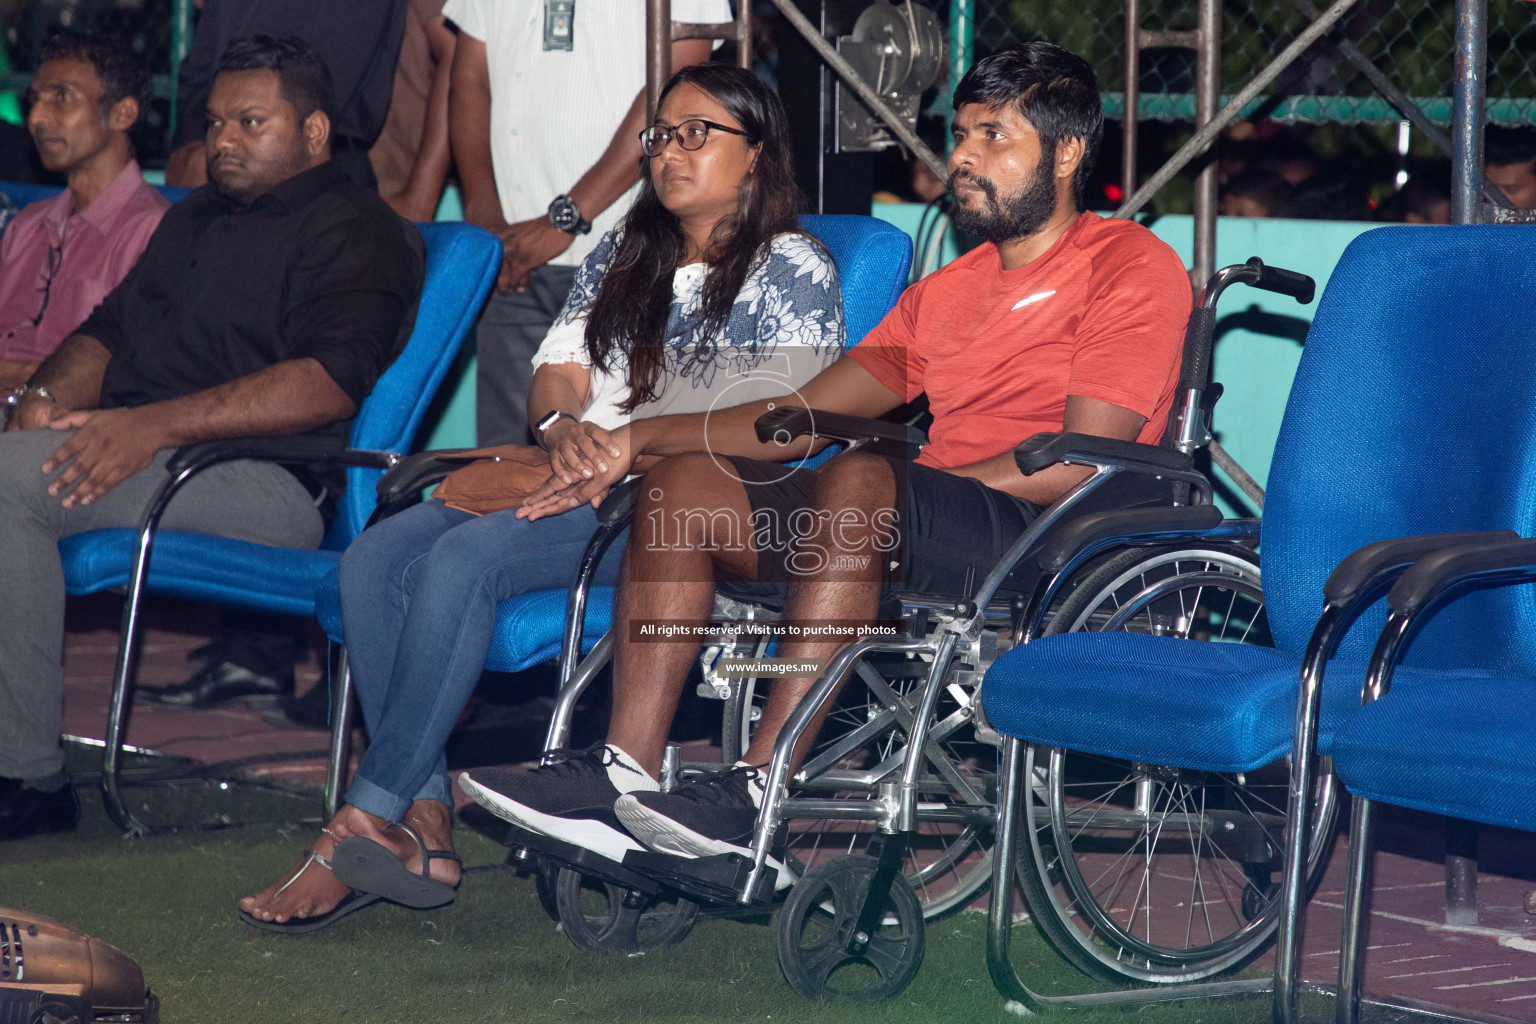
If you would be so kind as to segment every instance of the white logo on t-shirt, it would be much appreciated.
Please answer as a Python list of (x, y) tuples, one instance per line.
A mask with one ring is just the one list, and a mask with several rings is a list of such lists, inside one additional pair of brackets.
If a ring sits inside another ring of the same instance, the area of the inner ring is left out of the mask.
[(1055, 294), (1056, 290), (1051, 290), (1033, 294), (1017, 302), (1011, 309), (1016, 310), (1020, 308), (1043, 300)]

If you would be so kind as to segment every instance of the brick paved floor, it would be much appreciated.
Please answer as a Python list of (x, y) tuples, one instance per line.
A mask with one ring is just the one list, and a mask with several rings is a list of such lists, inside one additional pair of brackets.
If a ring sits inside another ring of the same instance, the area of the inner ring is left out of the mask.
[[(1435, 1002), (1468, 1011), (1536, 1022), (1536, 918), (1523, 913), (1524, 894), (1536, 886), (1536, 835), (1484, 828), (1480, 834), (1479, 926), (1454, 929), (1443, 924), (1442, 828), (1439, 818), (1387, 808), (1381, 828), (1367, 985), (1370, 992)], [(132, 744), (213, 764), (276, 755), (249, 770), (316, 784), (323, 778), (325, 732), (274, 726), (240, 703), (217, 711), (187, 712), (140, 706), (134, 709), (128, 738)], [(120, 599), (103, 595), (70, 603), (66, 649), (66, 732), (99, 739), (104, 726), (115, 651)], [(210, 637), (217, 619), (210, 609), (175, 604), (153, 608), (139, 671), (140, 683), (165, 684), (186, 678), (185, 655)], [(1342, 833), (1326, 876), (1308, 914), (1304, 972), (1309, 981), (1334, 980), (1346, 858)], [(322, 681), (321, 645), (317, 642), (309, 662), (298, 670), (300, 692)]]

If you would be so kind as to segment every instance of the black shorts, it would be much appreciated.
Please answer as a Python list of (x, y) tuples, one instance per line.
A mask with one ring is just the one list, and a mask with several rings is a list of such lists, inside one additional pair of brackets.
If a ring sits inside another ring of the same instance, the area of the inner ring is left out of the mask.
[(757, 580), (720, 579), (721, 590), (730, 596), (781, 605), (787, 584), (810, 575), (831, 558), (868, 556), (882, 559), (885, 593), (911, 592), (966, 598), (1040, 513), (1040, 507), (972, 480), (916, 463), (891, 460), (899, 494), (905, 494), (890, 520), (875, 527), (874, 543), (855, 550), (843, 550), (835, 524), (816, 524), (813, 501), (815, 471), (733, 456), (729, 461), (744, 484), (752, 508), (754, 545), (758, 554)]

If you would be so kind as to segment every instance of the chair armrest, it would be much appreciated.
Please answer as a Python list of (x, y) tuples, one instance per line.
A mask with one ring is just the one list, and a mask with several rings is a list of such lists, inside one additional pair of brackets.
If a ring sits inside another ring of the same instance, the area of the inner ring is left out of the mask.
[[(1057, 572), (1071, 561), (1078, 552), (1091, 548), (1096, 550), (1118, 546), (1142, 546), (1146, 544), (1202, 538), (1225, 521), (1221, 511), (1213, 505), (1118, 510), (1086, 515), (1068, 521), (1057, 528), (1043, 546), (1038, 557), (1040, 568), (1047, 573)], [(1257, 538), (1257, 520), (1238, 520), (1234, 523), (1252, 524), (1248, 533), (1237, 537), (1228, 536), (1224, 539), (1252, 540)]]
[[(1393, 614), (1416, 615), (1456, 590), (1470, 584), (1485, 586), (1504, 586), (1528, 582), (1536, 578), (1536, 539), (1521, 538), (1509, 531), (1489, 531), (1481, 543), (1457, 542), (1423, 555), (1404, 572), (1390, 591), (1389, 606)], [(1476, 533), (1450, 536), (1474, 537)]]
[(809, 409), (796, 405), (778, 407), (758, 418), (753, 425), (760, 443), (776, 442), (782, 445), (804, 435), (841, 441), (850, 449), (867, 448), (877, 453), (912, 460), (918, 449), (927, 443), (927, 437), (921, 430), (907, 425)]
[(339, 439), (297, 435), (293, 436), (232, 438), (211, 441), (185, 446), (175, 451), (167, 463), (167, 470), (174, 475), (187, 471), (194, 473), (217, 463), (247, 459), (287, 464), (334, 464), (387, 469), (399, 460), (399, 456), (391, 452), (347, 448)]
[(440, 457), (470, 450), (462, 448), (421, 452), (403, 457), (377, 484), (376, 492), (380, 505), (396, 502), (439, 482), (454, 470), (466, 464), (461, 460), (450, 461)]
[(599, 528), (610, 528), (627, 522), (633, 514), (635, 481), (624, 481), (611, 488), (607, 497), (595, 512)]
[(1193, 462), (1190, 456), (1180, 452), (1134, 442), (1077, 433), (1039, 433), (1020, 443), (1014, 453), (1016, 463), (1021, 472), (1028, 475), (1058, 463), (1121, 467), (1132, 471), (1155, 475), (1162, 473), (1193, 473)]
[(1328, 602), (1341, 605), (1349, 603), (1365, 592), (1390, 582), (1423, 557), (1443, 548), (1490, 542), (1505, 542), (1519, 539), (1514, 531), (1501, 530), (1425, 535), (1389, 539), (1366, 545), (1345, 558), (1329, 576), (1324, 585), (1324, 596)]

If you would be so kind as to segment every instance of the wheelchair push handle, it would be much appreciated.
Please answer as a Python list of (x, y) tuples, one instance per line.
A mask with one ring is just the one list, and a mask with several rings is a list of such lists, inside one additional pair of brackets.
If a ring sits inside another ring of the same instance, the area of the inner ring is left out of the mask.
[(1216, 272), (1202, 291), (1199, 302), (1192, 311), (1186, 330), (1179, 387), (1184, 390), (1204, 391), (1209, 387), (1212, 347), (1216, 322), (1216, 307), (1220, 294), (1231, 284), (1240, 282), (1256, 288), (1291, 296), (1303, 304), (1311, 302), (1315, 293), (1315, 281), (1307, 275), (1264, 264), (1256, 255), (1245, 263), (1230, 265)]
[(1301, 304), (1308, 304), (1314, 299), (1316, 286), (1314, 279), (1307, 275), (1277, 267), (1265, 265), (1260, 258), (1255, 256), (1248, 260), (1246, 266), (1254, 268), (1257, 272), (1256, 277), (1248, 283), (1257, 288), (1293, 297)]

